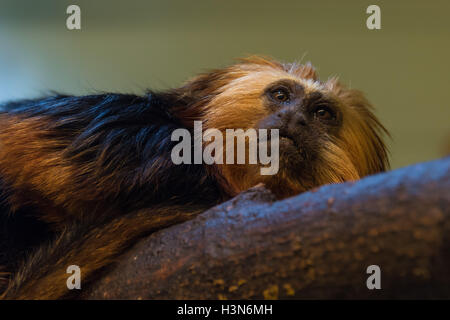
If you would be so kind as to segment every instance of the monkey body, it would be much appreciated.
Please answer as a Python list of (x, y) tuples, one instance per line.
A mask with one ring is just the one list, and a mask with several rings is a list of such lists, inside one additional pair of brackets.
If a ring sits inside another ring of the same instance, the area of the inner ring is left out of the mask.
[[(182, 125), (170, 113), (167, 104), (154, 94), (149, 94), (143, 97), (115, 94), (105, 94), (84, 97), (59, 96), (4, 105), (5, 113), (0, 115), (1, 156), (0, 175), (3, 181), (2, 192), (3, 198), (2, 227), (9, 232), (3, 232), (2, 248), (3, 257), (0, 261), (7, 271), (17, 269), (21, 260), (47, 241), (51, 242), (40, 248), (43, 253), (35, 253), (35, 257), (46, 257), (40, 262), (28, 267), (26, 274), (19, 278), (32, 277), (49, 265), (48, 256), (60, 256), (76, 247), (76, 241), (83, 238), (91, 229), (100, 234), (93, 226), (103, 226), (103, 230), (120, 228), (133, 232), (129, 239), (143, 234), (135, 228), (139, 227), (147, 232), (188, 218), (200, 209), (205, 210), (227, 196), (219, 188), (217, 182), (202, 166), (173, 165), (169, 155), (173, 144), (170, 139), (170, 132)], [(124, 227), (125, 219), (118, 218), (125, 213), (134, 217), (133, 226)], [(151, 208), (146, 215), (137, 214), (138, 209)], [(163, 218), (157, 216), (160, 211), (166, 212)], [(113, 248), (110, 244), (106, 249), (112, 254)], [(103, 239), (101, 244), (115, 242)], [(116, 238), (118, 234), (112, 233), (109, 237)], [(65, 277), (62, 266), (59, 274)], [(89, 264), (78, 261), (79, 265), (84, 266)], [(58, 243), (57, 250), (53, 247), (52, 243)], [(50, 297), (41, 292), (40, 297)], [(94, 262), (96, 256), (89, 254)], [(76, 264), (76, 259), (67, 263)]]
[[(114, 215), (116, 211), (132, 210), (166, 202), (186, 204), (200, 194), (207, 201), (209, 196), (212, 204), (218, 200), (220, 190), (203, 166), (174, 165), (169, 156), (174, 144), (170, 138), (171, 131), (182, 126), (178, 119), (170, 114), (169, 106), (174, 104), (151, 94), (142, 97), (117, 94), (104, 94), (84, 97), (60, 96), (24, 102), (19, 107), (6, 105), (7, 114), (0, 115), (0, 133), (2, 148), (0, 163), (0, 175), (11, 190), (9, 200), (12, 207), (17, 208), (26, 203), (42, 206), (42, 196), (46, 201), (40, 219), (57, 225), (69, 220), (82, 218), (86, 215), (100, 217)], [(37, 193), (38, 201), (32, 197)]]
[[(116, 257), (139, 238), (154, 231), (188, 219), (258, 183), (264, 183), (281, 199), (326, 183), (342, 182), (385, 170), (388, 164), (386, 151), (381, 136), (384, 129), (370, 110), (370, 106), (360, 92), (344, 88), (335, 78), (321, 83), (311, 65), (283, 64), (270, 60), (254, 57), (232, 66), (200, 75), (179, 88), (160, 93), (151, 92), (141, 96), (110, 93), (78, 97), (61, 95), (5, 104), (0, 115), (0, 177), (2, 202), (0, 227), (7, 230), (0, 239), (0, 263), (10, 275), (2, 296), (7, 299), (52, 299), (72, 296), (65, 284), (67, 266), (74, 264), (81, 268), (85, 281), (91, 281), (114, 261)], [(171, 140), (171, 133), (179, 127), (193, 132), (194, 121), (202, 121), (206, 129), (280, 129), (280, 172), (273, 176), (260, 176), (258, 164), (173, 164), (170, 154), (176, 142)], [(21, 235), (17, 230), (28, 230), (35, 236)]]

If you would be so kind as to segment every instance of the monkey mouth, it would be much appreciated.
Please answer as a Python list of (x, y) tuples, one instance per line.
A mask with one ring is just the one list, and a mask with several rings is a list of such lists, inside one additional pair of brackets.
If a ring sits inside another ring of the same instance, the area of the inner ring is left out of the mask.
[(280, 145), (282, 144), (291, 145), (295, 147), (297, 147), (295, 142), (291, 137), (285, 136), (280, 136), (279, 142), (280, 140)]
[(291, 145), (300, 150), (301, 149), (302, 149), (297, 140), (294, 136), (288, 133), (284, 132), (280, 132), (280, 143)]
[(286, 128), (280, 128), (279, 131), (279, 136), (280, 140), (283, 139), (291, 140), (296, 146), (297, 144), (297, 140), (295, 136), (291, 130), (289, 130)]
[(280, 145), (280, 149), (284, 149), (290, 153), (299, 155), (303, 160), (305, 160), (307, 155), (305, 150), (298, 142), (294, 137), (288, 134), (281, 134), (280, 137), (280, 141), (279, 139)]
[[(297, 158), (299, 160), (306, 160), (307, 154), (305, 149), (293, 135), (288, 132), (284, 130), (279, 130), (279, 137), (278, 141), (279, 143), (280, 152), (286, 154), (290, 154), (293, 158)], [(258, 143), (264, 142), (268, 142), (272, 140), (272, 137), (269, 130), (267, 139), (261, 139), (258, 135)]]

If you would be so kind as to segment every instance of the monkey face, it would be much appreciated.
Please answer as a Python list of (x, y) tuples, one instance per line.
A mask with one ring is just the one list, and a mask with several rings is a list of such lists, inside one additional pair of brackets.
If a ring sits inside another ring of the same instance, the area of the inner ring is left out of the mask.
[(259, 172), (260, 165), (218, 164), (219, 170), (235, 191), (239, 192), (261, 182), (265, 183), (273, 192), (281, 197), (293, 195), (323, 184), (355, 180), (363, 176), (385, 170), (388, 165), (387, 153), (381, 135), (385, 130), (371, 111), (371, 106), (360, 91), (345, 88), (334, 78), (324, 82), (320, 81), (312, 65), (283, 64), (270, 60), (258, 58), (250, 58), (239, 64), (198, 77), (189, 85), (196, 88), (201, 97), (197, 96), (196, 101), (203, 101), (201, 117), (207, 128), (216, 128), (225, 133), (226, 129), (279, 129), (279, 172), (273, 176), (262, 176)]
[(264, 129), (278, 129), (280, 140), (280, 157), (282, 168), (290, 170), (294, 174), (299, 175), (304, 171), (311, 170), (310, 166), (320, 154), (321, 144), (331, 136), (335, 136), (342, 124), (342, 115), (338, 102), (324, 92), (306, 87), (301, 82), (290, 79), (283, 79), (270, 84), (264, 91), (262, 97), (262, 105), (271, 112), (257, 123), (257, 127)]

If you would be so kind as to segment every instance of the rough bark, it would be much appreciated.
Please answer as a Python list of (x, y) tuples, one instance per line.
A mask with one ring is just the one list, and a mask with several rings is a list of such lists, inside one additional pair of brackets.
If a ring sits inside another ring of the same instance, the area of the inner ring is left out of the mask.
[[(420, 164), (365, 178), (357, 182), (325, 186), (283, 201), (275, 201), (273, 195), (262, 187), (256, 187), (223, 204), (211, 209), (192, 220), (158, 232), (144, 239), (119, 259), (118, 263), (107, 274), (83, 294), (86, 299), (212, 299), (311, 298), (315, 299), (334, 298), (450, 298), (450, 157), (439, 160)], [(381, 269), (381, 290), (369, 290), (365, 283), (370, 275), (365, 272), (369, 265), (378, 265)]]

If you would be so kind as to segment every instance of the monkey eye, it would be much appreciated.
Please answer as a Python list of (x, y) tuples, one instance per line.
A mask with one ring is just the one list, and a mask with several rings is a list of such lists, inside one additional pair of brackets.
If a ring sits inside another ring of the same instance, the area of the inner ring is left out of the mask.
[(324, 121), (334, 120), (336, 117), (332, 109), (327, 106), (322, 106), (324, 105), (316, 107), (316, 108), (314, 112), (315, 119), (316, 118), (320, 120), (326, 120)]
[(277, 88), (279, 89), (276, 89), (271, 92), (271, 97), (275, 100), (279, 102), (285, 102), (289, 101), (290, 98), (289, 93), (286, 89), (282, 88)]

